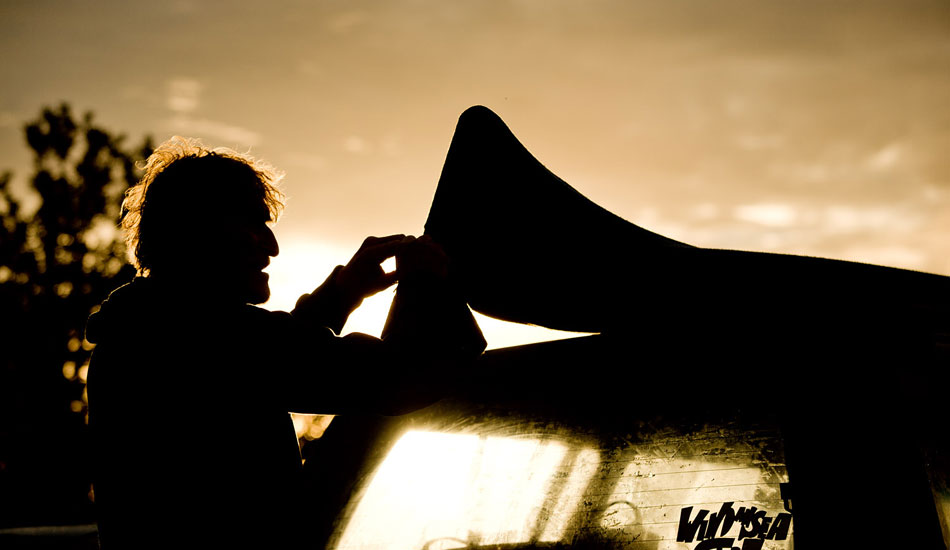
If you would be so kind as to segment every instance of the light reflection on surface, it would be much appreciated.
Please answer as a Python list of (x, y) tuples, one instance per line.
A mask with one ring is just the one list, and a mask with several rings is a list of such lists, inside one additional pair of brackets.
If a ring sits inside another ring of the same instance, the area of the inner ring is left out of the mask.
[[(582, 433), (559, 432), (540, 436), (534, 426), (523, 425), (525, 436), (491, 437), (470, 434), (411, 431), (400, 438), (340, 523), (342, 535), (328, 547), (340, 550), (495, 548), (504, 545), (531, 548), (551, 543), (655, 550), (684, 547), (676, 539), (682, 512), (717, 511), (722, 506), (761, 510), (774, 518), (785, 511), (779, 485), (789, 480), (779, 440), (773, 432), (709, 427), (686, 433), (656, 434), (640, 441), (604, 444), (602, 440), (577, 439)], [(789, 526), (764, 548), (791, 548), (794, 526)], [(741, 528), (737, 522), (718, 536), (735, 536)]]
[(542, 542), (555, 542), (563, 539), (572, 514), (577, 509), (586, 488), (590, 482), (598, 467), (600, 458), (600, 453), (592, 449), (584, 449), (579, 452), (572, 467), (567, 481), (539, 539)]
[(536, 440), (525, 440), (501, 438), (487, 438), (480, 453), (481, 463), (470, 481), (479, 493), (474, 501), (470, 516), (473, 520), (471, 531), (484, 537), (478, 542), (485, 544), (525, 541), (530, 540), (551, 477), (563, 458), (566, 450), (563, 444)]
[[(368, 550), (388, 548), (457, 548), (469, 544), (482, 545), (529, 541), (536, 537), (541, 512), (553, 480), (569, 449), (561, 442), (530, 438), (485, 437), (476, 435), (410, 431), (399, 440), (379, 468), (348, 522), (336, 548)], [(597, 451), (582, 451), (555, 507), (555, 512), (572, 509), (596, 465)], [(570, 515), (553, 513), (543, 535), (545, 539), (560, 536)]]

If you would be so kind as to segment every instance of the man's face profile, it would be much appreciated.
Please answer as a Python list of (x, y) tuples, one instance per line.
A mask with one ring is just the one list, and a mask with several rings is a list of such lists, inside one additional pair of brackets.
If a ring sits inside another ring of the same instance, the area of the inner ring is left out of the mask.
[(269, 225), (270, 221), (269, 213), (263, 204), (259, 204), (256, 208), (250, 205), (235, 212), (227, 212), (217, 223), (209, 242), (211, 247), (205, 260), (204, 269), (213, 274), (212, 280), (221, 285), (222, 289), (235, 298), (239, 298), (243, 303), (258, 304), (266, 302), (270, 298), (269, 275), (263, 271), (269, 264), (270, 258), (278, 255), (279, 249), (275, 236)]
[[(233, 164), (225, 164), (220, 176), (209, 169), (200, 175), (213, 179), (201, 182), (197, 189), (196, 203), (205, 207), (195, 211), (192, 223), (185, 219), (168, 220), (174, 234), (165, 239), (172, 242), (173, 256), (164, 268), (178, 273), (176, 279), (195, 286), (196, 290), (234, 302), (260, 304), (269, 300), (268, 275), (262, 271), (270, 264), (270, 258), (277, 255), (279, 250), (276, 238), (270, 227), (271, 214), (260, 191), (260, 184), (251, 171), (238, 166), (238, 170), (227, 171)], [(192, 215), (193, 205), (181, 205), (188, 209), (175, 212), (179, 216)], [(223, 162), (215, 159), (198, 159), (207, 162)]]
[(140, 276), (157, 278), (182, 292), (229, 302), (260, 304), (269, 300), (268, 275), (263, 271), (280, 250), (269, 224), (278, 217), (283, 207), (283, 196), (277, 186), (282, 175), (265, 163), (227, 149), (210, 150), (195, 140), (175, 137), (160, 146), (148, 159), (142, 180), (128, 191), (123, 206), (125, 212), (122, 223), (133, 259)]

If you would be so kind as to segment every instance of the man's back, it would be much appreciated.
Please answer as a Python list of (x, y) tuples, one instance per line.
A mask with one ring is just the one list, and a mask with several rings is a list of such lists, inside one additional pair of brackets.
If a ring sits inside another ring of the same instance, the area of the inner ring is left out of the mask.
[[(281, 387), (292, 382), (279, 367), (289, 359), (281, 355), (293, 352), (280, 344), (290, 316), (247, 306), (222, 307), (218, 304), (183, 302), (145, 278), (117, 291), (90, 322), (89, 337), (97, 343), (89, 373), (90, 421), (96, 448), (95, 488), (101, 541), (105, 547), (158, 546), (186, 541), (196, 546), (208, 543), (268, 541), (268, 546), (293, 532), (300, 507), (299, 490), (300, 460), (287, 403), (281, 399)], [(201, 541), (193, 537), (199, 533), (213, 540)]]

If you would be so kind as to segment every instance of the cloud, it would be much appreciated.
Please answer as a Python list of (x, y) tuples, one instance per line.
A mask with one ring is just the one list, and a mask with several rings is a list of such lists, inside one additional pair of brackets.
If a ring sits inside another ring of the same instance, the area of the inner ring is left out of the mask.
[(191, 137), (208, 138), (215, 138), (220, 141), (224, 141), (226, 146), (255, 146), (261, 143), (261, 135), (253, 130), (222, 122), (205, 119), (193, 118), (183, 115), (176, 115), (167, 122), (166, 126), (168, 130)]
[(739, 220), (770, 227), (789, 227), (795, 225), (799, 218), (797, 209), (791, 205), (779, 203), (759, 203), (757, 204), (740, 205), (734, 208), (733, 213), (734, 218)]
[(167, 91), (166, 102), (169, 109), (177, 113), (187, 113), (194, 112), (198, 106), (203, 85), (195, 79), (183, 77), (177, 77), (167, 81)]
[(884, 171), (894, 167), (901, 161), (903, 154), (903, 150), (900, 144), (892, 143), (869, 156), (866, 161), (866, 166), (873, 171)]
[(166, 102), (168, 108), (175, 113), (165, 124), (166, 129), (176, 133), (191, 137), (210, 138), (221, 141), (227, 146), (255, 146), (261, 142), (260, 134), (252, 130), (224, 122), (194, 117), (194, 112), (198, 109), (204, 85), (195, 79), (186, 77), (176, 77), (167, 81), (167, 89)]
[(847, 165), (819, 162), (797, 162), (779, 161), (768, 165), (768, 176), (775, 179), (804, 183), (825, 183), (831, 181), (840, 181), (853, 174), (852, 166)]
[(830, 232), (843, 233), (852, 233), (862, 231), (869, 231), (906, 232), (916, 229), (920, 223), (920, 216), (906, 211), (902, 211), (890, 206), (860, 207), (838, 205), (825, 207), (821, 217), (823, 229)]
[(344, 141), (343, 145), (345, 150), (348, 152), (357, 154), (362, 153), (369, 152), (370, 146), (366, 140), (358, 136), (349, 136)]
[(697, 221), (708, 221), (716, 219), (720, 214), (720, 208), (718, 204), (708, 202), (699, 204), (698, 204), (690, 208), (689, 212), (692, 218)]
[[(827, 145), (815, 160), (798, 161), (785, 158), (768, 164), (768, 175), (773, 178), (800, 183), (825, 183), (840, 187), (854, 181), (867, 181), (871, 178), (887, 175), (899, 168), (905, 168), (904, 177), (917, 176), (911, 171), (913, 167), (906, 167), (907, 152), (915, 148), (899, 142), (892, 142), (882, 147), (877, 147), (865, 144), (856, 136), (835, 144)], [(741, 135), (734, 139), (739, 149), (752, 150), (780, 149), (785, 147), (786, 141), (779, 135)]]
[(926, 214), (911, 207), (880, 204), (862, 206), (844, 205), (828, 205), (798, 206), (782, 203), (757, 203), (737, 206), (733, 210), (733, 219), (756, 224), (770, 228), (816, 230), (826, 234), (840, 234), (885, 231), (889, 233), (916, 231)]

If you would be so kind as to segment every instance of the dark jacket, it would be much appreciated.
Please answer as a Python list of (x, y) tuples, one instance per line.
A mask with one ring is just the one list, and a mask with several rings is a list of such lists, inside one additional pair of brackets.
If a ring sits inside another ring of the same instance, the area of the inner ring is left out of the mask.
[(336, 336), (350, 312), (340, 307), (334, 283), (335, 272), (320, 289), (301, 298), (293, 312), (271, 312), (254, 306), (222, 303), (198, 289), (169, 288), (144, 277), (116, 290), (88, 322), (87, 338), (96, 344), (88, 374), (89, 419), (94, 445), (94, 490), (102, 548), (252, 547), (277, 548), (294, 544), (295, 534), (303, 529), (300, 488), (301, 460), (289, 412), (335, 414), (353, 411), (401, 412), (407, 390), (418, 391), (425, 399), (432, 395), (419, 385), (432, 363), (423, 346), (395, 346), (365, 335)]

